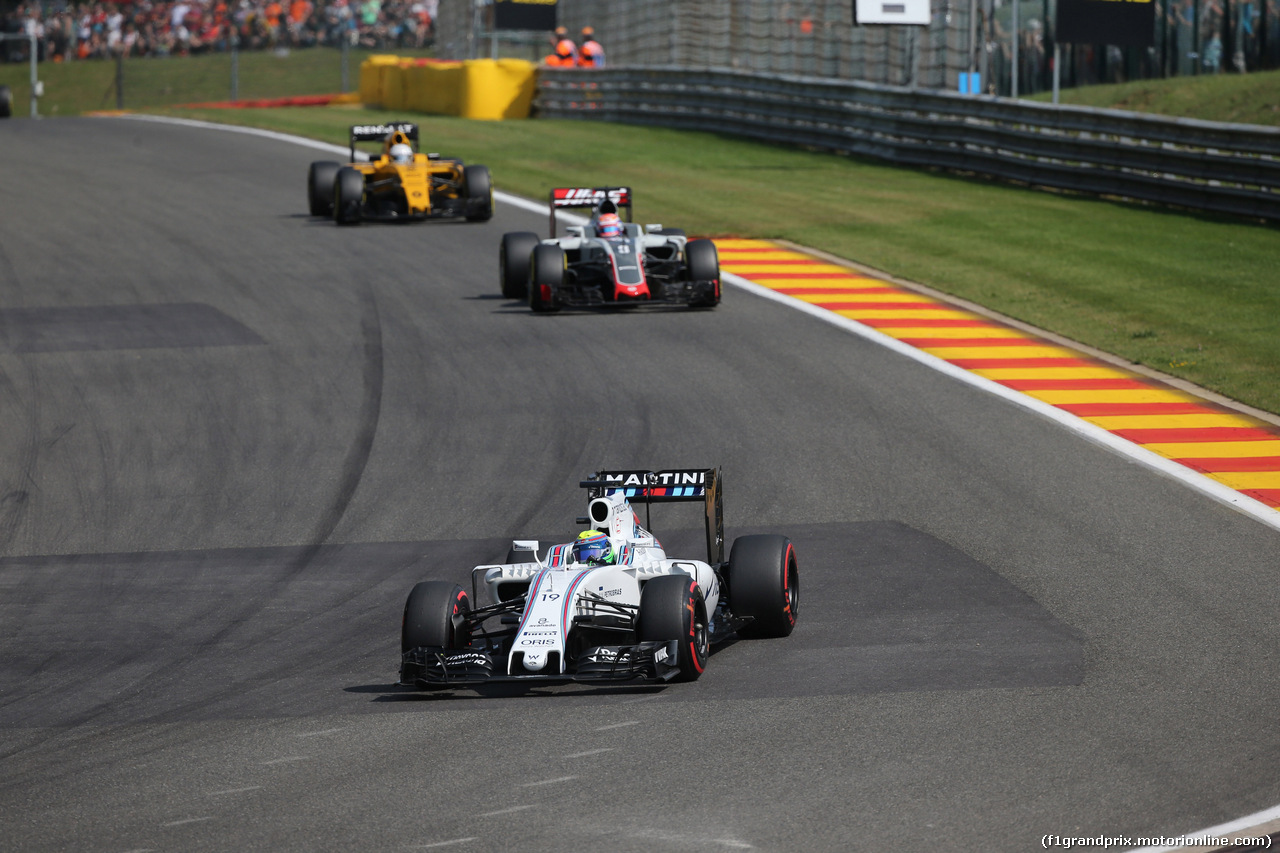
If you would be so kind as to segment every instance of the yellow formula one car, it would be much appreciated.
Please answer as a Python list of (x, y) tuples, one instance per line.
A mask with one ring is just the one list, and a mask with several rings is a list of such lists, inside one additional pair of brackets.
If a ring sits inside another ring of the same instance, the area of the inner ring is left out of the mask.
[[(442, 158), (436, 153), (423, 154), (417, 150), (418, 127), (411, 123), (394, 123), (385, 125), (357, 125), (350, 128), (351, 162), (347, 165), (329, 161), (312, 162), (308, 177), (309, 210), (312, 216), (331, 216), (340, 225), (357, 224), (363, 220), (406, 221), (448, 217), (464, 217), (469, 221), (488, 221), (493, 214), (493, 193), (488, 167), (479, 165), (465, 166), (461, 160)], [(357, 142), (382, 142), (381, 154), (357, 161)]]

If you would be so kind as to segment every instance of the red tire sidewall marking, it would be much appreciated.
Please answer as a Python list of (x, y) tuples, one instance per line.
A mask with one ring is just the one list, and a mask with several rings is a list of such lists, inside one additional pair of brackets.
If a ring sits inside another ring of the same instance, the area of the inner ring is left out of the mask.
[(791, 598), (788, 594), (789, 584), (789, 577), (793, 556), (793, 547), (789, 542), (784, 558), (783, 594), (784, 598), (784, 612), (788, 620), (790, 625), (794, 626), (795, 622), (795, 615), (792, 610), (791, 603)]
[[(456, 616), (464, 609), (463, 604), (467, 599), (466, 591), (460, 590), (457, 595), (454, 602), (451, 617)], [(450, 630), (451, 638), (455, 647), (457, 645), (458, 639), (451, 618)]]
[(696, 604), (695, 597), (697, 590), (697, 586), (695, 582), (689, 588), (689, 595), (686, 605), (686, 609), (688, 613), (690, 645), (690, 657), (694, 667), (698, 673), (703, 672), (703, 667), (697, 647), (696, 628)]

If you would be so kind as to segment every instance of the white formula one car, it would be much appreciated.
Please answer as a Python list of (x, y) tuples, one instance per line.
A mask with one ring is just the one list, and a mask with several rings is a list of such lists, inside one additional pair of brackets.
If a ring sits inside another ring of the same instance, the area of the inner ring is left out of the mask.
[[(793, 631), (798, 611), (799, 579), (794, 547), (787, 537), (771, 534), (738, 536), (725, 562), (720, 481), (716, 468), (657, 471), (601, 471), (579, 485), (588, 490), (588, 516), (578, 520), (590, 526), (575, 541), (543, 549), (538, 541), (515, 540), (504, 564), (482, 565), (472, 569), (472, 593), (449, 581), (424, 581), (413, 587), (404, 607), (400, 683), (426, 690), (498, 682), (592, 682), (696, 680), (704, 670), (711, 646), (736, 633), (739, 637), (785, 637)], [(696, 501), (704, 503), (708, 560), (669, 558), (657, 538), (642, 525), (630, 502), (635, 498), (649, 503)]]
[[(695, 308), (714, 308), (722, 295), (717, 249), (710, 239), (687, 239), (683, 230), (654, 224), (642, 226), (631, 221), (631, 191), (628, 187), (554, 188), (550, 196), (551, 220), (550, 239), (540, 240), (533, 232), (510, 232), (503, 235), (499, 257), (501, 293), (509, 299), (526, 299), (534, 312), (551, 312), (567, 307), (662, 305), (683, 305)], [(589, 208), (593, 211), (587, 226), (568, 226), (565, 238), (556, 236), (556, 211), (575, 208)]]

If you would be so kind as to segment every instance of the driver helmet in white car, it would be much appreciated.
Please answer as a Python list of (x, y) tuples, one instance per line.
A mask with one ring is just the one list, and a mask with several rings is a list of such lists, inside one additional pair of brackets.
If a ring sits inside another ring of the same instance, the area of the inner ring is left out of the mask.
[(613, 563), (613, 551), (609, 537), (604, 532), (592, 530), (582, 532), (572, 546), (573, 562), (591, 565), (609, 565)]
[(412, 162), (414, 158), (412, 147), (403, 143), (398, 143), (391, 146), (389, 153), (392, 162), (400, 164), (407, 164)]

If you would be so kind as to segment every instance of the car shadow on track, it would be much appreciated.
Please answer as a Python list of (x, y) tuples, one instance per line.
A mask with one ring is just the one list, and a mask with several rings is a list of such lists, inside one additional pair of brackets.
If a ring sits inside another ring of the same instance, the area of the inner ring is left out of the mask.
[[(384, 684), (348, 688), (349, 692), (375, 694), (373, 703), (524, 696), (564, 699), (648, 693), (662, 701), (891, 693), (907, 691), (1068, 688), (1082, 684), (1086, 667), (1084, 636), (987, 565), (930, 534), (895, 521), (860, 521), (733, 529), (732, 534), (783, 533), (795, 543), (802, 589), (795, 631), (788, 637), (716, 644), (708, 670), (693, 684), (496, 684), (437, 693)], [(671, 530), (662, 537), (673, 553), (694, 553), (701, 531)]]
[(499, 683), (494, 684), (426, 691), (396, 684), (366, 685), (344, 688), (346, 693), (375, 694), (372, 703), (403, 703), (523, 698), (528, 699), (561, 699), (599, 697), (656, 695), (667, 689), (669, 684), (640, 684), (632, 683), (606, 686), (575, 684), (521, 684)]
[[(392, 703), (426, 701), (509, 698), (580, 698), (589, 697), (658, 695), (677, 683), (673, 682), (657, 683), (630, 681), (610, 684), (590, 684), (571, 682), (545, 683), (520, 683), (504, 682), (447, 689), (423, 690), (399, 683), (359, 685), (343, 688), (348, 694), (374, 694), (373, 703)], [(707, 658), (711, 659), (740, 642), (735, 634), (711, 648)]]

